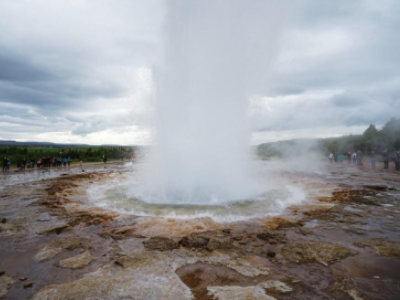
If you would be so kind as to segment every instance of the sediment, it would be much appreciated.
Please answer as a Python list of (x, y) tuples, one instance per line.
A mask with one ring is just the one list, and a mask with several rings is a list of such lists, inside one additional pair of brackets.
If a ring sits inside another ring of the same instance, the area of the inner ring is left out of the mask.
[(0, 192), (0, 299), (147, 299), (365, 299), (400, 299), (400, 175), (395, 173), (371, 172), (340, 166), (332, 167), (327, 174), (289, 173), (290, 180), (302, 182), (309, 198), (304, 205), (290, 207), (282, 216), (231, 223), (218, 223), (210, 219), (183, 220), (125, 215), (95, 207), (88, 202), (85, 190), (90, 184), (104, 182), (126, 171), (120, 166), (109, 166), (105, 168), (92, 168), (85, 172), (6, 185)]

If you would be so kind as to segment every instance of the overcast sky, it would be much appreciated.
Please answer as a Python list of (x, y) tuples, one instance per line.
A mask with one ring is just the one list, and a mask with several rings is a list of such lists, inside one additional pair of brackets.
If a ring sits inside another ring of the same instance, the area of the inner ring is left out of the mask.
[[(152, 70), (162, 55), (163, 20), (167, 5), (163, 0), (18, 0), (0, 0), (0, 139), (60, 142), (66, 143), (75, 142), (97, 144), (146, 144), (150, 142), (149, 130), (152, 123), (155, 99), (155, 85), (152, 79)], [(400, 117), (400, 0), (340, 0), (334, 1), (304, 0), (292, 16), (283, 32), (268, 86), (249, 100), (249, 116), (253, 130), (253, 143), (303, 137), (325, 137), (362, 132), (370, 123), (381, 125), (392, 117)]]

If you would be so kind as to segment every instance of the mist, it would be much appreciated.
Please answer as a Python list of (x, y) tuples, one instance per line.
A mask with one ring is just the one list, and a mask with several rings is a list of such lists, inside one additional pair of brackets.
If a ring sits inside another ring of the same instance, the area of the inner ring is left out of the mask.
[(250, 163), (253, 158), (250, 152), (251, 129), (247, 117), (249, 98), (263, 90), (268, 84), (272, 67), (284, 29), (289, 10), (288, 1), (270, 1), (262, 0), (252, 1), (252, 6), (243, 0), (192, 1), (175, 0), (167, 2), (167, 12), (164, 25), (163, 56), (154, 71), (156, 87), (156, 117), (153, 153), (150, 159), (152, 188), (162, 202), (208, 204), (244, 199), (260, 193), (262, 188), (251, 179)]

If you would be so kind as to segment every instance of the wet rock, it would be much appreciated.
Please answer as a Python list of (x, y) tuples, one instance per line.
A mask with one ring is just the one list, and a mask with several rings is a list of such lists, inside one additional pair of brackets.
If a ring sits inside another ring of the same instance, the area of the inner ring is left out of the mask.
[(292, 244), (287, 245), (282, 248), (282, 255), (287, 259), (294, 262), (299, 263), (316, 261), (326, 266), (333, 262), (340, 260), (348, 256), (354, 255), (358, 252), (339, 245), (329, 243), (319, 242), (305, 242)]
[(215, 286), (207, 288), (210, 296), (212, 296), (219, 300), (233, 300), (231, 299), (240, 300), (252, 300), (250, 299), (259, 300), (274, 300), (276, 299), (266, 294), (264, 288), (257, 286), (249, 286), (245, 287), (237, 286)]
[(269, 250), (268, 252), (267, 250), (267, 256), (270, 258), (275, 258), (276, 257), (276, 253), (273, 251)]
[(369, 185), (364, 185), (365, 188), (374, 190), (379, 191), (386, 191), (390, 188), (386, 185), (372, 184), (367, 184)]
[(269, 280), (264, 282), (263, 282), (258, 285), (259, 286), (265, 289), (270, 290), (271, 290), (283, 293), (288, 293), (293, 291), (293, 289), (283, 282), (275, 280)]
[(270, 244), (277, 244), (284, 243), (285, 241), (285, 233), (283, 232), (270, 229), (266, 229), (257, 235), (258, 238), (263, 240), (269, 243)]
[(0, 298), (1, 298), (6, 295), (8, 291), (15, 282), (11, 277), (5, 276), (0, 276)]
[(229, 249), (233, 248), (232, 240), (228, 237), (225, 237), (215, 236), (210, 238), (208, 243), (207, 245), (207, 249), (211, 251), (219, 249)]
[(314, 234), (313, 233), (313, 230), (310, 228), (300, 228), (299, 230), (299, 234), (300, 233), (305, 236), (310, 235)]
[(153, 237), (143, 242), (144, 247), (148, 249), (164, 251), (170, 250), (177, 249), (179, 248), (179, 244), (171, 239), (163, 237)]
[(68, 223), (59, 223), (47, 227), (41, 228), (37, 230), (37, 234), (42, 235), (54, 233), (59, 234), (66, 229), (70, 227), (69, 226)]
[(24, 289), (32, 288), (34, 284), (34, 282), (29, 282), (25, 283), (23, 287), (24, 287)]
[(348, 279), (345, 279), (340, 282), (336, 282), (333, 287), (333, 290), (339, 290), (344, 292), (348, 295), (354, 300), (364, 300), (364, 297), (363, 299), (357, 290), (356, 290)]
[(90, 253), (89, 251), (85, 251), (85, 252), (74, 257), (73, 257), (66, 259), (60, 261), (60, 265), (61, 267), (73, 269), (77, 269), (85, 267), (91, 263), (94, 258)]
[(286, 228), (301, 227), (304, 225), (304, 221), (300, 220), (294, 220), (286, 218), (280, 217), (275, 217), (271, 219), (264, 223), (264, 227), (268, 228), (269, 229), (277, 229)]
[(342, 190), (340, 191), (336, 191), (332, 193), (332, 197), (319, 197), (318, 199), (323, 202), (335, 203), (350, 204), (354, 203), (357, 204), (369, 205), (373, 206), (377, 206), (380, 204), (378, 203), (372, 199), (367, 197), (375, 196), (375, 192), (370, 190)]
[(216, 252), (207, 254), (198, 252), (179, 249), (172, 251), (144, 251), (134, 256), (121, 256), (113, 263), (102, 267), (94, 272), (85, 275), (77, 280), (63, 284), (51, 285), (41, 289), (33, 298), (33, 300), (58, 299), (69, 300), (104, 299), (125, 299), (146, 300), (188, 300), (194, 299), (189, 287), (185, 285), (176, 273), (177, 269), (188, 264), (201, 263), (223, 265), (236, 271), (243, 275), (252, 277), (269, 274), (269, 270), (246, 259)]
[(85, 249), (89, 247), (90, 241), (88, 238), (76, 237), (67, 237), (65, 238), (61, 238), (52, 240), (51, 242), (39, 251), (35, 257), (38, 261), (42, 261), (50, 259), (54, 257), (65, 250), (73, 250), (77, 248), (81, 248)]
[(206, 249), (211, 236), (215, 235), (215, 232), (209, 231), (205, 231), (207, 232), (200, 232), (189, 234), (189, 235), (182, 238), (179, 242), (182, 246), (189, 248), (195, 248)]
[(7, 221), (7, 219), (3, 217), (4, 218), (0, 218), (0, 223), (5, 224)]
[(193, 248), (206, 249), (211, 251), (219, 249), (229, 249), (234, 247), (232, 239), (226, 234), (222, 232), (207, 231), (205, 232), (198, 232), (190, 234), (179, 241), (182, 246), (189, 248)]
[(117, 227), (119, 228), (114, 228), (104, 231), (100, 234), (100, 236), (105, 237), (110, 237), (115, 240), (122, 240), (132, 238), (145, 238), (145, 236), (141, 235), (135, 233), (136, 229), (133, 227)]
[(18, 280), (22, 281), (22, 282), (27, 280), (29, 278), (25, 277), (22, 277)]
[(3, 276), (5, 273), (5, 271), (0, 271), (0, 276)]
[(389, 241), (382, 239), (371, 239), (359, 242), (356, 242), (353, 244), (359, 247), (369, 247), (374, 249), (378, 255), (400, 258), (400, 244), (398, 241), (397, 243)]

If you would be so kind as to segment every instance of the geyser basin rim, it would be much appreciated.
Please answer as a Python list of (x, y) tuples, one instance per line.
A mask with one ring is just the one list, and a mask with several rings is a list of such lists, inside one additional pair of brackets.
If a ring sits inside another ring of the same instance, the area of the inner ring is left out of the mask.
[(305, 198), (303, 191), (297, 187), (289, 185), (282, 189), (276, 189), (267, 191), (258, 197), (241, 201), (234, 201), (210, 205), (173, 203), (162, 203), (146, 202), (145, 198), (140, 198), (127, 194), (125, 185), (130, 185), (129, 181), (116, 180), (117, 184), (107, 185), (93, 184), (88, 187), (87, 192), (90, 202), (96, 206), (123, 214), (128, 214), (142, 216), (183, 219), (210, 218), (217, 222), (228, 222), (241, 221), (266, 217), (275, 216), (283, 213), (288, 206), (301, 203)]

